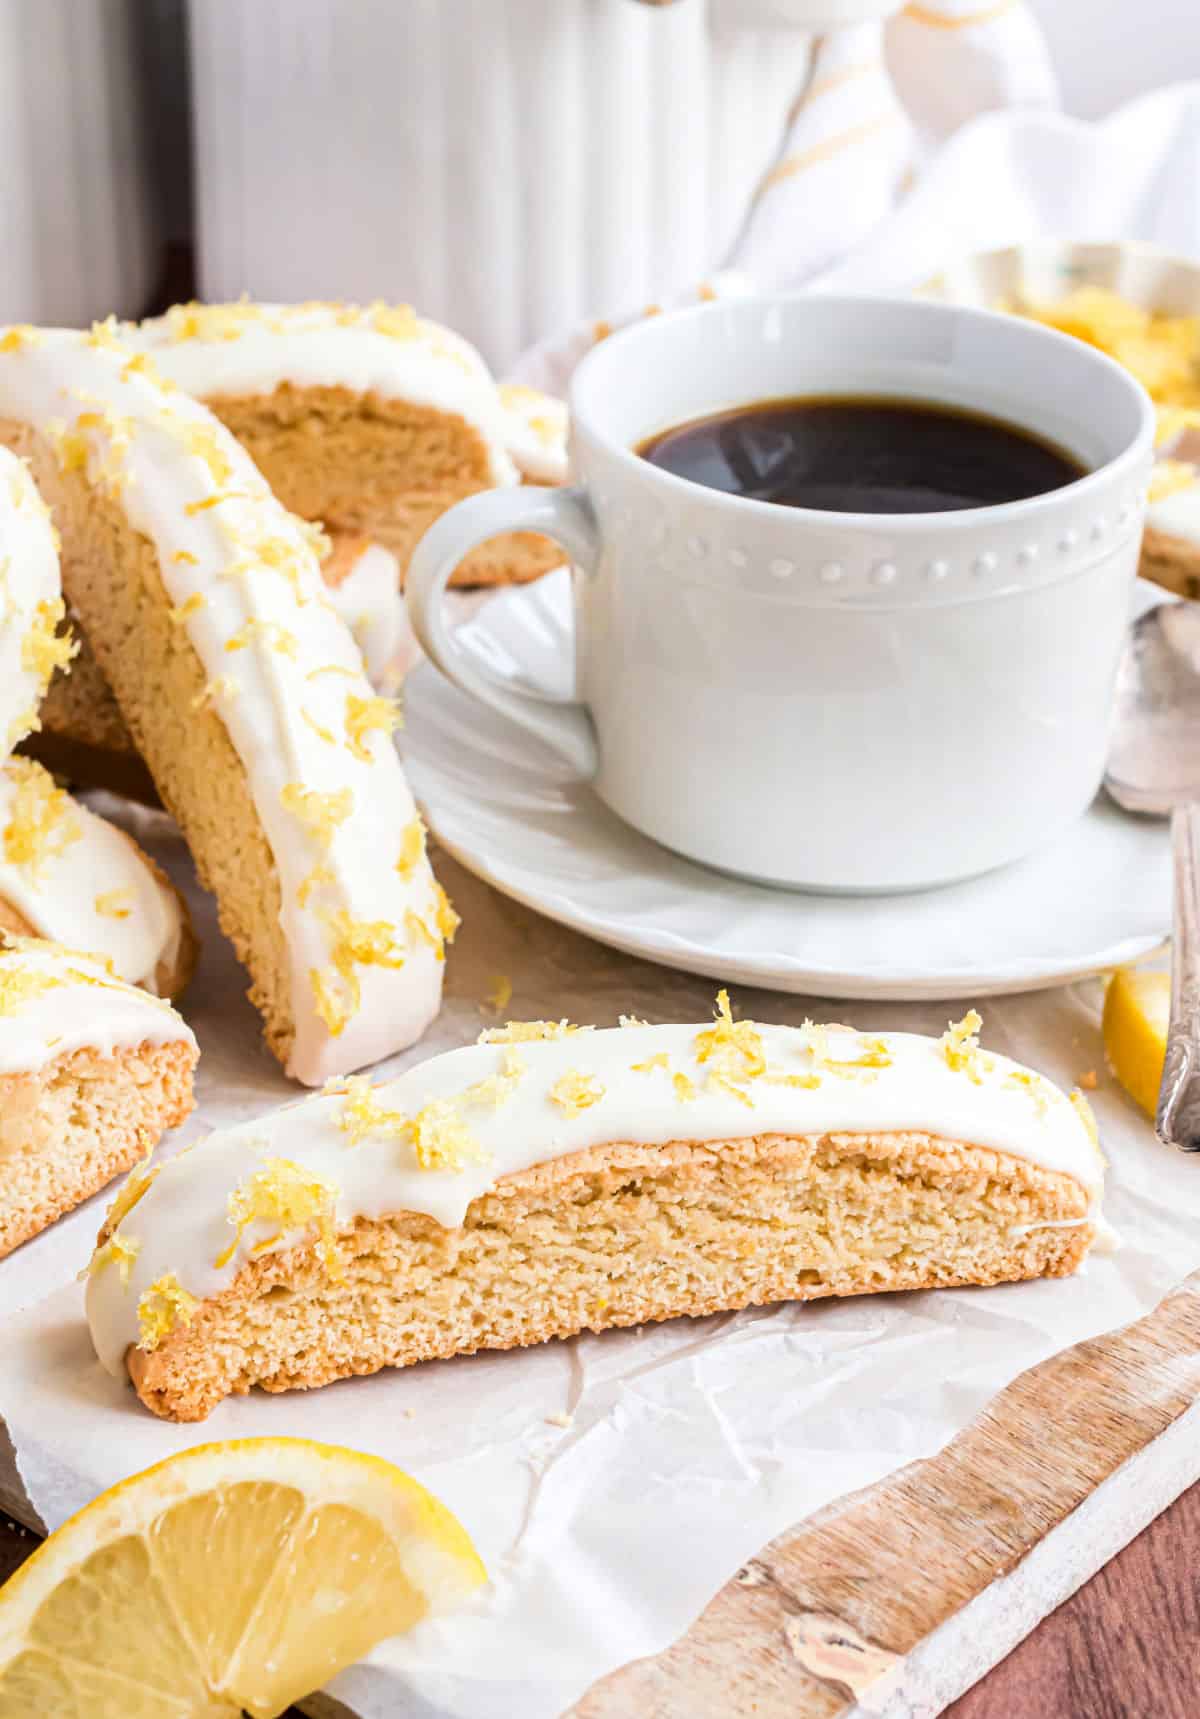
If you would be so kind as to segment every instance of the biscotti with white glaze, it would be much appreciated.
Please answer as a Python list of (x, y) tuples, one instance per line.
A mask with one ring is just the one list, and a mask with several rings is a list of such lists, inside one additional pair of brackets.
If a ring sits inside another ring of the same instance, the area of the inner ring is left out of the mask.
[(0, 950), (0, 1259), (146, 1157), (167, 1129), (182, 1123), (192, 1108), (192, 1078), (198, 1052), (193, 1035), (170, 1005), (116, 979), (103, 963), (39, 939), (9, 939)]
[[(202, 1419), (228, 1394), (308, 1388), (390, 1366), (782, 1300), (1011, 1281), (1073, 1273), (1097, 1235), (1102, 1165), (1086, 1115), (1044, 1078), (979, 1049), (969, 1019), (940, 1039), (734, 1023), (723, 998), (715, 1024), (574, 1032), (561, 1023), (530, 1023), (437, 1058), (375, 1089), (361, 1080), (217, 1137), (138, 1184), (104, 1234), (87, 1294), (91, 1332), (103, 1364), (130, 1377), (147, 1408), (171, 1420)], [(107, 1267), (112, 1246), (137, 1249), (126, 1281)]]
[[(76, 653), (66, 669), (54, 673), (40, 705), (38, 728), (23, 741), (20, 749), (75, 786), (100, 788), (153, 805), (159, 804), (158, 793), (78, 621), (73, 626)], [(376, 692), (391, 695), (398, 691), (405, 666), (403, 648), (408, 638), (396, 560), (385, 548), (364, 538), (332, 533), (320, 569), (331, 604), (349, 628), (361, 652), (367, 677)]]
[(202, 880), (216, 897), (222, 926), (247, 969), (268, 1045), (292, 1076), (308, 1084), (376, 1061), (418, 1039), (439, 1008), (445, 939), (455, 922), (429, 867), (419, 819), (391, 738), (398, 713), (366, 683), (360, 653), (325, 595), (311, 531), (282, 508), (247, 455), (207, 409), (158, 377), (148, 356), (131, 356), (103, 325), (90, 332), (12, 330), (0, 340), (0, 438), (26, 452), (62, 538), (62, 583), (161, 797), (182, 829)]
[[(402, 581), (416, 542), (442, 513), (469, 494), (520, 482), (524, 465), (532, 482), (561, 481), (565, 473), (565, 413), (560, 405), (527, 389), (500, 391), (476, 349), (449, 330), (419, 317), (407, 305), (184, 303), (140, 325), (122, 325), (122, 337), (131, 347), (151, 354), (162, 373), (207, 403), (245, 447), (287, 508), (332, 530), (365, 535), (396, 555)], [(471, 552), (454, 575), (455, 584), (488, 585), (533, 579), (563, 562), (562, 550), (541, 535), (507, 533)]]

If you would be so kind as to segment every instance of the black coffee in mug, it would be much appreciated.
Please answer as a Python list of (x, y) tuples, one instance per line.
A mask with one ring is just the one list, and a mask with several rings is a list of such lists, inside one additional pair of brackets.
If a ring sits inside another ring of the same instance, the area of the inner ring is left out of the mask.
[(938, 403), (893, 397), (823, 396), (762, 401), (681, 424), (647, 438), (635, 450), (654, 466), (706, 487), (731, 494), (793, 507), (874, 514), (941, 512), (1002, 504), (1053, 491), (1080, 478), (1086, 469), (1070, 454), (1026, 429), (988, 415)]

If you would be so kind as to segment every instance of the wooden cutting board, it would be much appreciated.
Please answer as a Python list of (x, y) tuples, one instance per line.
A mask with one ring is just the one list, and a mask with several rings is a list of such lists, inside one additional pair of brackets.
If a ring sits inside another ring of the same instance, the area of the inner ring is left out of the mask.
[(829, 1508), (772, 1542), (723, 1588), (688, 1632), (670, 1650), (609, 1675), (575, 1706), (570, 1719), (684, 1719), (718, 1713), (722, 1719), (929, 1719), (977, 1680), (1200, 1475), (1200, 1273), (1196, 1273), (1151, 1314), (1125, 1329), (1068, 1349), (1022, 1376), (941, 1453)]

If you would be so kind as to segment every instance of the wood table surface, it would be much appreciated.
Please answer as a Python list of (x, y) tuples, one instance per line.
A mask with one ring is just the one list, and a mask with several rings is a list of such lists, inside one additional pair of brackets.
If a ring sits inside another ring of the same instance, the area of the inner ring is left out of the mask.
[[(947, 1719), (1197, 1719), (1200, 1705), (1200, 1491), (1199, 1484), (1184, 1495), (947, 1712)], [(10, 1574), (37, 1544), (35, 1538), (0, 1514), (0, 1581)]]

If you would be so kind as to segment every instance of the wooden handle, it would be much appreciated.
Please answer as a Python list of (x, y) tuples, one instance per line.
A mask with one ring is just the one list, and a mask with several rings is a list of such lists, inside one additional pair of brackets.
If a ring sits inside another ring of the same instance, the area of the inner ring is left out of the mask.
[(1171, 1005), (1164, 1069), (1156, 1118), (1156, 1131), (1164, 1143), (1185, 1151), (1200, 1151), (1200, 803), (1177, 806), (1172, 815), (1171, 827), (1174, 870), (1174, 900)]

